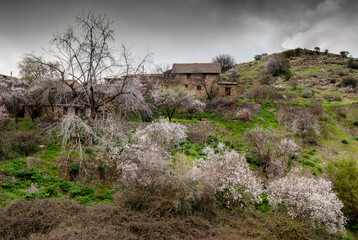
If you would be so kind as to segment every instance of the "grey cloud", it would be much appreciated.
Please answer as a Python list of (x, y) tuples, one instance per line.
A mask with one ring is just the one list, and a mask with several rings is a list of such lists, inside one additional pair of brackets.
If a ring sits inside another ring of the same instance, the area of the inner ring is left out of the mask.
[(358, 3), (353, 0), (303, 0), (299, 1), (279, 0), (154, 0), (105, 0), (101, 1), (89, 0), (66, 0), (60, 1), (42, 0), (24, 1), (14, 0), (3, 5), (4, 10), (0, 17), (0, 55), (0, 73), (7, 73), (12, 70), (16, 72), (16, 64), (24, 53), (33, 51), (39, 52), (41, 48), (47, 46), (53, 32), (64, 29), (69, 24), (73, 24), (75, 15), (82, 10), (92, 9), (97, 12), (104, 13), (113, 19), (118, 43), (122, 41), (134, 46), (135, 53), (140, 55), (149, 47), (155, 53), (154, 60), (160, 62), (187, 61), (210, 61), (211, 57), (222, 52), (232, 54), (239, 62), (252, 60), (253, 55), (264, 52), (272, 53), (287, 48), (320, 46), (335, 51), (339, 49), (346, 49), (354, 54), (358, 54), (354, 44), (358, 37), (356, 24), (357, 20), (356, 14)]

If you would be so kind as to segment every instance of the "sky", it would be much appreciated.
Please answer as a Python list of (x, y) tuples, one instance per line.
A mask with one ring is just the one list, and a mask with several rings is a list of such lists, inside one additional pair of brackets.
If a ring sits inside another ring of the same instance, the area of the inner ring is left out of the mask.
[(25, 1), (13, 0), (1, 2), (0, 27), (0, 74), (12, 75), (18, 75), (17, 64), (26, 53), (34, 53), (40, 55), (49, 48), (54, 33), (63, 31), (69, 26), (75, 26), (75, 16), (84, 11), (92, 10), (96, 13), (104, 14), (114, 21), (112, 26), (115, 31), (116, 43), (118, 47), (122, 42), (131, 47), (133, 54), (137, 56), (143, 56), (148, 49), (153, 53), (153, 63), (196, 62), (210, 62), (213, 56), (223, 53), (232, 55), (238, 63), (251, 61), (256, 54), (278, 52), (288, 49), (299, 47), (311, 49), (317, 46), (323, 50), (327, 49), (331, 52), (338, 53), (343, 50), (349, 51), (354, 57), (358, 57), (358, 1), (354, 0), (238, 0), (120, 0), (63, 0), (59, 1), (49, 0), (37, 0)]

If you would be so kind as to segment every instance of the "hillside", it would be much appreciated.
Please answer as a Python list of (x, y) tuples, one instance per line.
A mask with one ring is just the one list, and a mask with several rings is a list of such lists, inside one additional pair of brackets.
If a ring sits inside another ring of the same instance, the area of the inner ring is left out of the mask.
[[(357, 239), (358, 219), (358, 164), (358, 87), (352, 79), (358, 79), (358, 70), (347, 66), (348, 58), (343, 58), (339, 55), (304, 50), (298, 54), (294, 49), (278, 54), (290, 63), (289, 71), (272, 74), (267, 73), (267, 65), (273, 55), (264, 56), (259, 60), (235, 65), (238, 72), (235, 76), (229, 72), (221, 74), (224, 81), (238, 81), (238, 97), (206, 100), (204, 112), (196, 112), (181, 107), (173, 117), (173, 123), (162, 122), (161, 118), (167, 116), (164, 108), (154, 117), (154, 122), (142, 122), (136, 115), (125, 121), (96, 122), (90, 119), (76, 119), (69, 125), (65, 136), (60, 129), (66, 125), (59, 119), (38, 119), (34, 122), (20, 118), (18, 129), (12, 118), (0, 120), (0, 239)], [(290, 205), (281, 204), (275, 205), (269, 200), (271, 185), (282, 179), (289, 181), (290, 171), (297, 168), (302, 169), (301, 179), (308, 183), (296, 183), (303, 188), (294, 195), (306, 194), (297, 216), (290, 215)], [(337, 197), (344, 205), (342, 211), (348, 219), (346, 226), (346, 238), (340, 231), (330, 231), (337, 228), (340, 209), (332, 210), (338, 201), (333, 200)], [(256, 194), (253, 183), (256, 178), (262, 184), (261, 201), (254, 202), (251, 198)], [(239, 181), (231, 175), (237, 169), (249, 175)], [(322, 195), (315, 195), (321, 189), (313, 188), (322, 182), (326, 184)], [(145, 166), (135, 164), (137, 159), (148, 159)], [(215, 186), (223, 179), (228, 179), (224, 186)], [(243, 161), (237, 167), (232, 159)], [(152, 150), (162, 143), (165, 147)], [(122, 165), (133, 159), (132, 165)], [(211, 160), (213, 165), (204, 165)], [(310, 198), (311, 194), (321, 199)], [(327, 216), (331, 210), (336, 213)], [(322, 216), (328, 218), (319, 222)], [(220, 172), (224, 164), (227, 168)]]
[[(293, 56), (290, 57), (291, 70), (292, 76), (287, 82), (283, 77), (267, 77), (267, 70), (266, 65), (271, 56), (264, 56), (262, 60), (239, 64), (238, 63), (237, 67), (242, 76), (237, 80), (242, 92), (246, 96), (250, 94), (250, 88), (253, 84), (262, 83), (266, 83), (282, 94), (287, 101), (295, 105), (309, 105), (315, 103), (320, 103), (324, 106), (327, 118), (322, 125), (327, 127), (326, 136), (320, 140), (321, 144), (317, 149), (318, 153), (317, 158), (330, 160), (344, 157), (355, 158), (358, 154), (357, 142), (358, 130), (354, 123), (358, 120), (358, 89), (350, 86), (345, 87), (342, 83), (344, 79), (351, 78), (358, 79), (358, 70), (347, 67), (347, 63), (348, 59), (335, 54), (326, 54), (322, 53), (318, 54), (313, 51), (308, 51), (297, 57)], [(313, 95), (307, 98), (302, 96), (306, 90), (312, 91)], [(294, 50), (290, 50), (282, 53), (284, 55), (294, 55)], [(342, 139), (345, 139), (353, 144), (342, 144)]]

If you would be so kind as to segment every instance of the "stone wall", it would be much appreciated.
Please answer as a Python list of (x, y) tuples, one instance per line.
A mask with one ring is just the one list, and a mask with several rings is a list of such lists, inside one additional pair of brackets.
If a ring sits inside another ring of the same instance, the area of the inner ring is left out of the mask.
[[(209, 93), (209, 95), (213, 96), (217, 90), (217, 83), (219, 79), (219, 74), (175, 74), (173, 77), (173, 82), (179, 84), (179, 83), (183, 85), (188, 89), (195, 92), (198, 98), (207, 98), (208, 96), (207, 92)], [(206, 93), (205, 87), (207, 91)]]

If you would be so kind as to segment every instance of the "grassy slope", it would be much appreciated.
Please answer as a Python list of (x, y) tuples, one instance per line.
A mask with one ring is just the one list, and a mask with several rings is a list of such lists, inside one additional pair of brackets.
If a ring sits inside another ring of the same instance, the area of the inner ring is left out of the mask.
[[(81, 203), (88, 205), (111, 202), (113, 201), (114, 189), (102, 183), (101, 179), (92, 179), (91, 183), (72, 182), (61, 172), (67, 169), (61, 168), (59, 159), (66, 155), (58, 146), (45, 142), (47, 149), (36, 153), (32, 156), (39, 159), (41, 163), (28, 167), (25, 158), (17, 158), (0, 163), (0, 206), (3, 207), (15, 199), (53, 198), (58, 199), (73, 199)], [(327, 124), (327, 135), (320, 137), (318, 146), (301, 146), (301, 155), (300, 162), (317, 174), (323, 172), (325, 162), (340, 158), (353, 158), (358, 156), (358, 152), (357, 130), (352, 126), (353, 116), (347, 114), (346, 118), (337, 118), (337, 109), (343, 109), (357, 103), (358, 99), (336, 92), (329, 92), (342, 97), (342, 102), (327, 102), (323, 97), (327, 92), (315, 88), (316, 94), (315, 99), (305, 99), (300, 96), (300, 92), (307, 88), (299, 87), (295, 90), (291, 89), (288, 82), (276, 84), (281, 93), (291, 93), (297, 95), (297, 100), (290, 104), (297, 105), (310, 104), (318, 100), (322, 101), (327, 113), (328, 120), (320, 123), (322, 127)], [(178, 158), (184, 158), (190, 166), (194, 159), (203, 156), (202, 149), (207, 145), (216, 146), (220, 140), (227, 145), (239, 151), (243, 151), (242, 144), (242, 136), (249, 129), (259, 125), (266, 129), (275, 129), (283, 132), (287, 130), (278, 124), (277, 117), (278, 107), (272, 103), (266, 103), (252, 122), (246, 123), (235, 120), (226, 120), (223, 116), (207, 113), (194, 115), (194, 120), (188, 120), (185, 114), (175, 116), (178, 122), (185, 123), (196, 123), (200, 124), (202, 119), (206, 119), (212, 122), (213, 129), (206, 144), (202, 143), (192, 143), (188, 140), (182, 143), (179, 149), (173, 153)], [(263, 224), (253, 227), (256, 221), (247, 221), (252, 218), (250, 214), (238, 218), (230, 216), (225, 225), (222, 221), (215, 226), (217, 235), (223, 237), (228, 234), (232, 237), (235, 233), (242, 238), (251, 238), (274, 239), (279, 237), (279, 232), (274, 232), (278, 225), (272, 228), (273, 232), (267, 233)], [(314, 59), (297, 58), (293, 60), (293, 66), (292, 71), (294, 79), (302, 79), (314, 74), (321, 78), (327, 71), (348, 71), (339, 59), (332, 64), (316, 66)], [(237, 65), (242, 75), (238, 81), (241, 92), (248, 91), (251, 85), (256, 82), (264, 74), (266, 59)], [(198, 230), (205, 225), (201, 238), (208, 238), (205, 228), (212, 223), (207, 223), (190, 226)], [(268, 223), (278, 221), (275, 217), (271, 218), (263, 214), (259, 221)], [(246, 222), (243, 226), (251, 229), (250, 236), (246, 235), (240, 226), (239, 222), (245, 222), (246, 218)], [(20, 131), (25, 131), (32, 126), (29, 122), (24, 121), (20, 126)], [(35, 186), (39, 191), (32, 193), (27, 192), (31, 186)], [(188, 235), (177, 235), (192, 238), (200, 237)], [(141, 213), (131, 213), (133, 215), (139, 214), (138, 219), (143, 217)], [(140, 233), (130, 233), (134, 236), (141, 236)], [(349, 144), (342, 144), (343, 139), (347, 140)], [(140, 222), (139, 230), (143, 227), (144, 222)], [(173, 235), (168, 234), (173, 238), (177, 233), (173, 230)], [(113, 208), (112, 204), (102, 208)], [(150, 215), (146, 221), (152, 221)], [(286, 225), (294, 224), (286, 221)], [(179, 228), (178, 232), (186, 232)], [(320, 238), (317, 234), (313, 238)], [(299, 225), (299, 221), (293, 223)], [(303, 63), (308, 64), (308, 68)], [(78, 227), (76, 223), (72, 225)], [(118, 206), (114, 205), (119, 210)]]

